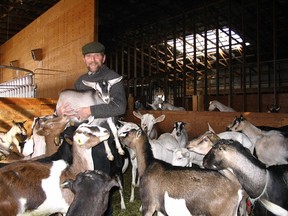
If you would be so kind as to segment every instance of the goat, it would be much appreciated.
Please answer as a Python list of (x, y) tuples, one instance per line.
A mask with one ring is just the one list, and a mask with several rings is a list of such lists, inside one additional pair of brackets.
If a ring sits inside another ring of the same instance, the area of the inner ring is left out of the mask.
[(61, 189), (60, 184), (66, 179), (70, 178), (74, 179), (77, 174), (86, 170), (94, 170), (92, 155), (91, 154), (91, 148), (96, 145), (107, 139), (111, 135), (107, 129), (97, 126), (93, 126), (85, 124), (81, 124), (74, 133), (72, 150), (73, 158), (72, 164), (68, 167), (66, 162), (62, 160), (58, 160), (51, 163), (43, 163), (30, 160), (12, 163), (0, 169), (0, 191), (7, 196), (0, 196), (0, 215), (6, 215), (2, 212), (8, 212), (10, 216), (19, 215), (49, 215), (57, 212), (66, 213), (73, 199), (73, 193), (68, 190)]
[(133, 115), (139, 119), (141, 120), (141, 127), (147, 134), (150, 139), (157, 139), (158, 137), (158, 133), (155, 127), (153, 126), (156, 124), (163, 121), (165, 119), (165, 115), (163, 114), (160, 116), (156, 118), (155, 118), (153, 114), (147, 113), (143, 114), (143, 115), (139, 112), (133, 111)]
[(162, 104), (162, 110), (177, 111), (186, 111), (184, 107), (177, 107), (166, 101), (165, 100)]
[[(108, 81), (107, 80), (103, 80), (96, 82), (90, 82), (83, 80), (83, 84), (87, 86), (92, 88), (91, 90), (87, 90), (83, 91), (68, 89), (61, 92), (57, 102), (56, 109), (56, 113), (62, 105), (69, 104), (71, 108), (75, 111), (82, 107), (89, 107), (93, 105), (103, 104), (103, 103), (107, 104), (111, 102), (110, 94), (110, 90), (113, 85), (121, 81), (122, 76), (119, 77)], [(121, 145), (117, 136), (117, 129), (114, 123), (114, 117), (104, 118), (100, 118), (94, 119), (91, 115), (88, 120), (91, 124), (97, 125), (101, 125), (103, 122), (107, 122), (113, 134), (117, 149), (119, 154), (124, 155), (124, 151), (121, 146)], [(105, 141), (104, 144), (108, 159), (113, 161), (114, 157), (112, 154), (107, 141)], [(88, 119), (78, 119), (74, 116), (73, 121), (77, 122), (86, 120)], [(81, 101), (78, 99), (81, 98)]]
[(216, 134), (210, 126), (208, 131), (198, 137), (193, 139), (188, 143), (187, 148), (191, 151), (204, 155), (207, 154), (213, 145), (213, 143), (217, 141), (219, 139), (231, 139), (237, 141), (250, 150), (251, 153), (253, 154), (255, 146), (246, 135), (240, 132), (227, 131), (220, 133)]
[[(67, 116), (61, 116), (49, 115), (51, 116), (47, 116), (39, 117), (34, 120), (33, 129), (33, 134), (32, 134), (34, 142), (34, 150), (35, 150), (31, 156), (31, 158), (35, 157), (40, 156), (44, 153), (45, 157), (51, 155), (56, 152), (60, 145), (60, 135), (67, 126), (67, 125), (70, 120)], [(44, 152), (40, 152), (43, 151), (44, 149)]]
[(186, 148), (175, 148), (174, 150), (173, 148), (172, 163), (170, 163), (174, 166), (179, 166), (186, 167), (186, 166), (190, 167), (194, 164), (200, 166), (198, 167), (203, 167), (202, 163), (204, 156), (204, 155), (191, 151), (190, 151)]
[(204, 167), (215, 170), (229, 169), (234, 173), (242, 186), (255, 203), (254, 211), (254, 215), (264, 216), (273, 214), (267, 214), (266, 211), (260, 203), (275, 215), (288, 215), (288, 182), (288, 165), (277, 165), (266, 168), (264, 164), (257, 159), (244, 147), (237, 141), (221, 139), (215, 143), (211, 149), (205, 156), (203, 162)]
[(154, 157), (160, 160), (162, 160), (168, 163), (172, 164), (173, 158), (173, 150), (175, 149), (179, 149), (180, 147), (180, 146), (176, 138), (170, 133), (163, 133), (157, 138), (159, 139), (149, 139), (150, 143)]
[(251, 141), (254, 142), (256, 155), (257, 155), (258, 159), (264, 163), (268, 166), (282, 164), (288, 164), (288, 138), (284, 136), (284, 134), (277, 130), (273, 130), (265, 131), (260, 129), (255, 126), (241, 115), (240, 117), (236, 117), (230, 125), (228, 125), (228, 129), (232, 131), (240, 131), (248, 136)]
[(18, 134), (25, 136), (27, 135), (27, 131), (24, 125), (26, 121), (20, 122), (16, 122), (13, 120), (12, 124), (13, 124), (11, 128), (6, 132), (0, 132), (0, 148), (4, 150), (9, 151), (10, 146), (13, 142), (15, 144), (18, 149), (19, 152), (23, 152), (22, 151), (20, 147), (19, 142), (16, 136)]
[(270, 107), (267, 105), (267, 107), (268, 111), (266, 112), (271, 113), (278, 113), (280, 111), (281, 107), (279, 105), (278, 107), (274, 106)]
[(114, 186), (119, 187), (118, 183), (107, 174), (97, 170), (89, 170), (77, 174), (77, 175), (75, 180), (71, 179), (67, 179), (62, 185), (63, 188), (67, 188), (71, 190), (74, 194), (74, 198), (67, 212), (66, 216), (73, 216), (77, 215), (86, 216), (102, 216), (107, 209), (110, 191)]
[(160, 110), (162, 109), (162, 105), (164, 101), (163, 100), (161, 97), (156, 96), (154, 99), (155, 100), (151, 103), (153, 104), (147, 103), (147, 105), (148, 105), (154, 110)]
[(171, 133), (177, 140), (180, 146), (180, 147), (185, 148), (188, 143), (188, 135), (187, 131), (185, 127), (186, 123), (185, 123), (181, 121), (176, 121), (173, 126), (173, 129)]
[[(145, 132), (135, 123), (126, 122), (123, 126), (118, 129), (118, 135), (122, 143), (135, 151), (137, 160), (140, 179), (140, 196), (142, 204), (142, 215), (148, 216), (152, 215), (156, 211), (160, 212), (165, 215), (176, 209), (180, 212), (179, 206), (171, 204), (171, 199), (178, 204), (179, 200), (183, 200), (183, 208), (191, 214), (200, 215), (236, 215), (242, 192), (241, 187), (237, 180), (229, 179), (218, 172), (209, 170), (184, 167), (175, 167), (163, 161), (154, 158), (148, 138)], [(168, 195), (170, 200), (164, 198)]]
[(209, 102), (209, 106), (208, 110), (210, 111), (219, 110), (221, 112), (236, 112), (233, 108), (226, 106), (218, 101), (217, 100), (213, 100)]

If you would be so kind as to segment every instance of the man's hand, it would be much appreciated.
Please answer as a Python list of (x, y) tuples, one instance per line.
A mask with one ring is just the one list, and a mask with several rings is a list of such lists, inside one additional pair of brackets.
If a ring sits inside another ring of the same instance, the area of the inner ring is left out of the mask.
[(69, 117), (77, 117), (77, 112), (73, 109), (72, 109), (70, 104), (68, 103), (63, 104), (65, 105), (60, 106), (57, 110), (57, 115), (62, 116), (60, 115), (65, 115)]
[(76, 116), (80, 121), (82, 120), (89, 119), (87, 118), (91, 116), (91, 112), (90, 107), (82, 107), (78, 109), (77, 108), (77, 112), (76, 110), (77, 114)]

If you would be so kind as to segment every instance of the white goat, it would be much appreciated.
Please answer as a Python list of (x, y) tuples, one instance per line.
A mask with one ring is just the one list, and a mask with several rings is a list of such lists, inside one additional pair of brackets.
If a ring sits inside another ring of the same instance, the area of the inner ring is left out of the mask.
[(179, 144), (175, 137), (170, 133), (164, 133), (160, 135), (158, 139), (149, 139), (150, 143), (154, 157), (160, 160), (162, 160), (168, 163), (172, 164), (173, 160), (173, 150), (176, 149), (180, 148)]
[(151, 103), (153, 104), (147, 103), (147, 105), (148, 105), (154, 110), (160, 110), (162, 109), (163, 99), (160, 97), (157, 96), (153, 99), (155, 100)]
[[(56, 106), (56, 112), (63, 104), (69, 104), (74, 111), (75, 111), (81, 107), (89, 107), (94, 105), (106, 103), (107, 104), (111, 102), (110, 94), (110, 90), (113, 85), (121, 81), (122, 76), (111, 80), (102, 80), (98, 82), (94, 82), (82, 81), (85, 85), (90, 87), (93, 89), (84, 91), (71, 90), (65, 90), (61, 92)], [(119, 154), (124, 155), (124, 151), (121, 146), (121, 145), (117, 136), (117, 129), (115, 125), (112, 117), (106, 118), (99, 118), (95, 119), (90, 116), (89, 120), (89, 124), (94, 125), (100, 125), (104, 122), (107, 122), (111, 130), (115, 140), (116, 146)], [(114, 158), (113, 154), (111, 153), (111, 149), (109, 148), (108, 141), (104, 141), (105, 149), (109, 160), (113, 160)], [(73, 121), (79, 122), (78, 118), (74, 118)], [(81, 121), (88, 120), (86, 119), (81, 119)], [(78, 99), (81, 98), (81, 100)]]
[(172, 163), (170, 163), (174, 166), (190, 167), (194, 164), (198, 165), (199, 167), (203, 167), (202, 162), (203, 164), (203, 161), (204, 155), (191, 151), (190, 151), (186, 148), (176, 148), (173, 150)]
[(283, 164), (288, 164), (288, 137), (285, 136), (285, 134), (278, 130), (271, 130), (265, 131), (260, 129), (255, 126), (241, 115), (240, 117), (236, 117), (232, 123), (227, 127), (233, 131), (240, 131), (248, 136), (251, 141), (254, 142), (255, 148), (256, 153), (259, 160), (267, 165), (267, 166)]
[(143, 114), (143, 115), (139, 112), (133, 111), (133, 115), (139, 119), (141, 120), (141, 127), (146, 133), (150, 140), (151, 139), (157, 139), (158, 137), (158, 133), (155, 127), (153, 126), (157, 123), (161, 122), (165, 119), (165, 115), (164, 114), (156, 118), (155, 118), (153, 114), (147, 113)]
[(221, 112), (236, 112), (233, 108), (226, 106), (218, 101), (216, 100), (211, 101), (209, 103), (209, 107), (208, 109), (209, 111), (218, 110)]

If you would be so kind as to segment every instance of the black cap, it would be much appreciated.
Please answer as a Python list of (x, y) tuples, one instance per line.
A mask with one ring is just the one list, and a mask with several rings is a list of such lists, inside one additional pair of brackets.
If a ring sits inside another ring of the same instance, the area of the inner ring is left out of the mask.
[(87, 44), (82, 47), (82, 51), (83, 55), (85, 55), (89, 53), (103, 53), (105, 52), (105, 48), (103, 44), (100, 43), (95, 41), (96, 42), (91, 42)]

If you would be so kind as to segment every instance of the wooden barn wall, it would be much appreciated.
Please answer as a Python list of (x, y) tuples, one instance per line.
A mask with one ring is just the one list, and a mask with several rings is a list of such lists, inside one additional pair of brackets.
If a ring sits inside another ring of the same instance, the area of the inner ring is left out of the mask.
[[(191, 139), (202, 134), (203, 133), (208, 130), (208, 122), (217, 133), (225, 131), (228, 124), (232, 122), (235, 117), (242, 114), (250, 121), (257, 126), (262, 125), (277, 127), (285, 125), (288, 125), (288, 113), (270, 113), (248, 112), (242, 112), (244, 113), (236, 112), (229, 113), (202, 111), (204, 112), (188, 111), (181, 112), (173, 111), (139, 111), (143, 114), (146, 113), (152, 113), (156, 118), (162, 114), (166, 116), (164, 121), (156, 125), (158, 130), (160, 133), (167, 132), (171, 132), (175, 121), (182, 121), (187, 123), (186, 127), (188, 131), (189, 137)], [(29, 98), (25, 99), (13, 98), (0, 98), (0, 131), (6, 131), (10, 129), (12, 125), (12, 121), (21, 121), (28, 120), (25, 124), (29, 134), (31, 134), (31, 128), (34, 118), (37, 117), (47, 115), (53, 115), (57, 100), (55, 99)], [(140, 120), (135, 117), (132, 112), (134, 110), (129, 109), (124, 116), (124, 121), (131, 121), (136, 123), (140, 123)]]
[(56, 99), (42, 98), (0, 98), (0, 131), (8, 131), (12, 127), (13, 121), (25, 121), (25, 127), (30, 135), (32, 131), (31, 130), (34, 118), (34, 117), (38, 117), (47, 115), (51, 115), (54, 113), (55, 105), (58, 101)]
[[(85, 43), (92, 41), (98, 37), (97, 27), (97, 19), (94, 18), (98, 16), (98, 10), (94, 10), (97, 4), (97, 0), (62, 0), (42, 15), (0, 47), (0, 65), (9, 65), (11, 61), (18, 60), (19, 67), (31, 70), (36, 73), (35, 78), (35, 82), (37, 86), (37, 98), (54, 98), (58, 97), (58, 92), (63, 89), (72, 87), (76, 79), (86, 69), (82, 59), (81, 48)], [(7, 70), (2, 69), (0, 75), (0, 82), (4, 82), (20, 76), (19, 71)], [(42, 48), (43, 57), (41, 62), (32, 60), (31, 50)]]
[[(165, 114), (165, 118), (163, 122), (157, 123), (156, 127), (159, 133), (168, 132), (172, 132), (174, 121), (182, 121), (186, 123), (186, 128), (190, 139), (194, 138), (202, 134), (208, 130), (208, 122), (217, 134), (226, 130), (226, 126), (232, 122), (236, 116), (242, 115), (253, 124), (257, 126), (263, 125), (275, 127), (279, 127), (284, 125), (288, 125), (288, 114), (276, 113), (242, 112), (244, 113), (236, 112), (220, 112), (212, 111), (214, 112), (204, 111), (200, 112), (196, 111), (146, 111), (140, 111), (141, 114), (152, 113), (155, 117), (159, 117), (160, 115)], [(131, 121), (140, 124), (140, 120), (133, 115), (132, 110), (128, 110), (124, 116), (124, 121)]]

